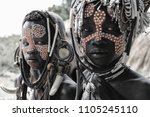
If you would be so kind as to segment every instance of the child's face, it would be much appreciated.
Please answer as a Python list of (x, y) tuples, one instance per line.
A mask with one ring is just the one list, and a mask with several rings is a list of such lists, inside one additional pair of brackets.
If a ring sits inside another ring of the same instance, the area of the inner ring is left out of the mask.
[(91, 61), (97, 65), (108, 65), (121, 55), (123, 53), (125, 44), (124, 43), (124, 39), (122, 38), (122, 34), (119, 29), (118, 24), (114, 21), (112, 21), (111, 15), (107, 13), (107, 8), (103, 7), (103, 6), (99, 9), (92, 4), (89, 4), (85, 7), (84, 12), (84, 17), (82, 30), (81, 43), (83, 47), (85, 50), (86, 54), (91, 60)]
[(41, 66), (42, 63), (47, 59), (48, 53), (48, 42), (46, 30), (46, 25), (43, 23), (30, 21), (26, 21), (23, 26), (22, 33), (21, 49), (23, 53), (25, 59), (27, 63), (31, 68), (35, 68), (35, 69)]

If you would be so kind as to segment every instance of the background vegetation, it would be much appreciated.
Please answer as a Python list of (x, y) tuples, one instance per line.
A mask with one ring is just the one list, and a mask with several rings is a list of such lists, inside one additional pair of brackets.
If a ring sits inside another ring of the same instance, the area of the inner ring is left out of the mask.
[(1, 40), (0, 47), (0, 72), (6, 71), (7, 70), (15, 72), (17, 72), (17, 70), (18, 69), (14, 68), (13, 63), (13, 58), (15, 51), (16, 47), (17, 48), (20, 36), (18, 35), (10, 35), (12, 36), (4, 37), (0, 37), (0, 42)]
[(71, 3), (72, 0), (63, 0), (61, 5), (59, 6), (53, 5), (53, 6), (48, 8), (48, 11), (52, 11), (58, 14), (65, 20), (67, 20), (69, 18), (69, 14)]

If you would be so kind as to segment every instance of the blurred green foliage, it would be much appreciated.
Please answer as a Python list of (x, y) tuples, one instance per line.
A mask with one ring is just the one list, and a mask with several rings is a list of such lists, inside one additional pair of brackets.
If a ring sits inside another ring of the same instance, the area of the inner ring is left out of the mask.
[(48, 11), (54, 12), (60, 15), (63, 19), (64, 20), (65, 20), (69, 19), (69, 15), (71, 3), (72, 0), (63, 0), (61, 5), (60, 6), (54, 5), (53, 6), (48, 8)]
[(10, 35), (12, 36), (4, 37), (0, 37), (0, 42), (1, 40), (0, 47), (0, 72), (8, 70), (13, 72), (17, 72), (18, 70), (18, 68), (15, 68), (13, 64), (14, 60), (15, 49), (18, 47), (19, 43), (20, 36), (18, 35)]

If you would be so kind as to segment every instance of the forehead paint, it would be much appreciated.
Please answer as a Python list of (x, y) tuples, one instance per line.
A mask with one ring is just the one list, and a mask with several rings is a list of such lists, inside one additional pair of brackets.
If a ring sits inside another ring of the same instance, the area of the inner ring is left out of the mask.
[(106, 16), (105, 12), (101, 10), (97, 10), (94, 12), (94, 6), (95, 5), (91, 4), (85, 7), (84, 15), (84, 19), (85, 18), (92, 16), (93, 14), (94, 13), (93, 21), (94, 21), (96, 27), (94, 28), (96, 28), (96, 32), (92, 34), (87, 36), (88, 37), (82, 38), (81, 43), (84, 48), (86, 47), (86, 43), (90, 41), (91, 40), (96, 39), (96, 41), (102, 40), (101, 39), (102, 37), (107, 39), (115, 43), (115, 52), (118, 56), (119, 55), (124, 51), (124, 42), (122, 38), (122, 36), (117, 37), (114, 35), (107, 33), (102, 32), (102, 25), (106, 18)]
[(90, 17), (94, 12), (94, 5), (93, 4), (89, 4), (89, 5), (85, 7), (84, 15), (85, 19), (86, 17)]
[(46, 30), (44, 26), (39, 24), (34, 24), (34, 26), (33, 24), (31, 28), (24, 28), (23, 31), (23, 36), (30, 39), (34, 37), (36, 38), (40, 38), (44, 36), (46, 34)]
[(35, 38), (39, 38), (43, 37), (46, 33), (46, 31), (44, 26), (39, 24), (34, 24), (32, 27), (32, 32)]

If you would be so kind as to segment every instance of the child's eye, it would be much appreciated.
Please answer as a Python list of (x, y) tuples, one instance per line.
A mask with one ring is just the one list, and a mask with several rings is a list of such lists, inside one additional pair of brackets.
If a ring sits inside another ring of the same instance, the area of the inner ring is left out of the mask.
[(84, 29), (85, 32), (88, 32), (88, 29)]
[(44, 45), (48, 43), (44, 41), (38, 41), (34, 43), (38, 45)]
[(40, 41), (36, 43), (39, 45), (41, 45), (44, 44)]
[(91, 27), (87, 27), (89, 28), (86, 28), (82, 31), (87, 32), (93, 32), (93, 28)]
[(114, 29), (110, 27), (109, 26), (108, 30), (111, 31)]
[(24, 41), (23, 40), (23, 45), (26, 46), (30, 45), (29, 44), (28, 42)]

